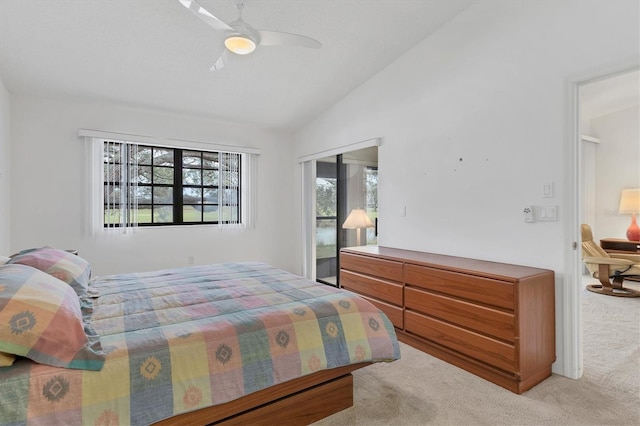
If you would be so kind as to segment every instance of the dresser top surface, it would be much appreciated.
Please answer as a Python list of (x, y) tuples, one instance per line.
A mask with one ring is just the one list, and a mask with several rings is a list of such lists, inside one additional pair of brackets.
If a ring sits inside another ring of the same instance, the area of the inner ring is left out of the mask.
[(388, 247), (374, 246), (361, 246), (359, 247), (350, 247), (341, 249), (341, 252), (348, 253), (380, 257), (385, 259), (405, 262), (418, 265), (431, 267), (459, 272), (467, 272), (471, 274), (479, 273), (505, 279), (521, 279), (542, 274), (553, 273), (553, 271), (546, 269), (490, 261), (460, 257), (402, 249)]

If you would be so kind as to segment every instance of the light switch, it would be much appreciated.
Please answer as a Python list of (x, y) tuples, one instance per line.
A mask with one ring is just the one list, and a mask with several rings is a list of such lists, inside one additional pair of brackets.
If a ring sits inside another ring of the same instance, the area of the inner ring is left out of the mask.
[(553, 182), (545, 182), (543, 185), (543, 197), (546, 198), (552, 198), (554, 195), (553, 186)]
[(558, 220), (557, 215), (557, 205), (547, 205), (545, 206), (538, 206), (538, 212), (539, 220), (549, 222)]

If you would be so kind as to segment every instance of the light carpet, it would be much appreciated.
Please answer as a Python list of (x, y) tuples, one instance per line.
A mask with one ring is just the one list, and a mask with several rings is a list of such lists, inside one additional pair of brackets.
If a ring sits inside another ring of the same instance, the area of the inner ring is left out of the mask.
[[(640, 298), (623, 298), (600, 295), (584, 290), (582, 294), (584, 343), (584, 373), (582, 379), (574, 380), (555, 374), (521, 395), (516, 394), (409, 346), (401, 343), (402, 359), (391, 363), (381, 363), (369, 366), (354, 372), (354, 406), (315, 423), (314, 426), (348, 425), (640, 425)], [(639, 284), (625, 282), (626, 287), (640, 288)]]

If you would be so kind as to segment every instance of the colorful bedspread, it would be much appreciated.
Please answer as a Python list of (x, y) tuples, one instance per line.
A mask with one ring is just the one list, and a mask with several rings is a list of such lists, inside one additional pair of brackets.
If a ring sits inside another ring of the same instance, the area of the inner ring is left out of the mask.
[(93, 300), (91, 324), (99, 335), (107, 357), (102, 371), (74, 370), (40, 365), (26, 359), (17, 360), (13, 366), (0, 368), (0, 424), (27, 424), (104, 425), (123, 424), (144, 425), (182, 413), (233, 400), (255, 391), (321, 370), (362, 362), (391, 361), (401, 356), (393, 327), (386, 316), (368, 302), (348, 292), (322, 285), (260, 263), (236, 263), (174, 269), (148, 273), (128, 274), (94, 278), (89, 285), (89, 294)]

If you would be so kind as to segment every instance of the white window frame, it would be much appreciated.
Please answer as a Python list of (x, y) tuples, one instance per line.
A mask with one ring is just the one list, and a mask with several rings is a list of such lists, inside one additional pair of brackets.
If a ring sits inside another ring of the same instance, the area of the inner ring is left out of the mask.
[(177, 140), (84, 129), (79, 129), (79, 137), (85, 142), (85, 192), (86, 196), (85, 209), (85, 227), (88, 234), (93, 235), (107, 233), (130, 233), (136, 230), (136, 226), (105, 228), (104, 223), (104, 170), (103, 145), (105, 141), (114, 141), (158, 147), (189, 149), (204, 151), (232, 152), (241, 154), (241, 206), (241, 216), (238, 223), (198, 224), (184, 225), (180, 224), (152, 227), (145, 227), (145, 229), (160, 229), (175, 226), (199, 226), (216, 227), (221, 230), (232, 230), (251, 229), (255, 228), (256, 216), (258, 158), (261, 152), (258, 148), (246, 147), (227, 144)]

